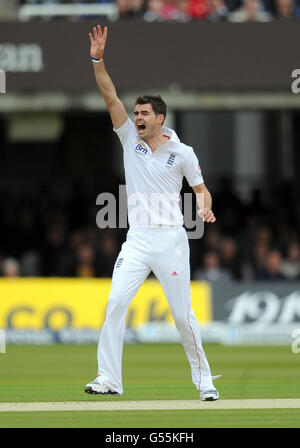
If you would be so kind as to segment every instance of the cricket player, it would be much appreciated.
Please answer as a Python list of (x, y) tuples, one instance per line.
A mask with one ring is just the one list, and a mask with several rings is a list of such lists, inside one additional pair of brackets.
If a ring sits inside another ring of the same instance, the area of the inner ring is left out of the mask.
[[(148, 95), (137, 98), (134, 113), (134, 122), (129, 118), (124, 106), (118, 97), (113, 83), (106, 70), (103, 58), (107, 35), (107, 26), (102, 30), (99, 24), (89, 35), (91, 45), (90, 52), (96, 80), (110, 114), (114, 129), (120, 140), (123, 148), (128, 208), (129, 231), (115, 264), (105, 320), (99, 340), (97, 356), (98, 360), (98, 375), (96, 379), (85, 386), (85, 392), (92, 394), (122, 394), (122, 356), (128, 307), (135, 296), (140, 286), (152, 271), (162, 285), (191, 367), (192, 380), (200, 394), (200, 399), (204, 401), (213, 401), (219, 399), (219, 394), (214, 385), (209, 365), (202, 346), (200, 329), (191, 306), (190, 283), (189, 248), (186, 232), (183, 226), (183, 218), (179, 205), (183, 177), (184, 175), (196, 194), (204, 196), (204, 206), (197, 212), (205, 223), (214, 223), (216, 219), (211, 209), (212, 203), (211, 195), (205, 186), (198, 161), (193, 149), (180, 142), (175, 132), (163, 126), (166, 115), (166, 105), (159, 96)], [(139, 204), (138, 209), (129, 205)]]

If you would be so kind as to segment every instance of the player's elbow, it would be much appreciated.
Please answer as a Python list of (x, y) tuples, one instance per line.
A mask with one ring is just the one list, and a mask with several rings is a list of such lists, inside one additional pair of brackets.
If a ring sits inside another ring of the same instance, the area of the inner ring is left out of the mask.
[(197, 185), (193, 187), (192, 187), (195, 193), (204, 193), (208, 191), (204, 183)]
[(107, 95), (103, 96), (104, 100), (109, 111), (114, 108), (118, 99), (116, 95), (110, 94), (105, 94)]

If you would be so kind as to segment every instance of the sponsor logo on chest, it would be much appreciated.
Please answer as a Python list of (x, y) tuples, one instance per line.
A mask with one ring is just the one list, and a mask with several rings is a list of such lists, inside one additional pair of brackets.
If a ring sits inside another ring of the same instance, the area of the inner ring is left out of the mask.
[(146, 147), (144, 147), (141, 143), (137, 143), (136, 147), (135, 148), (135, 152), (138, 154), (145, 156), (147, 153), (148, 152)]

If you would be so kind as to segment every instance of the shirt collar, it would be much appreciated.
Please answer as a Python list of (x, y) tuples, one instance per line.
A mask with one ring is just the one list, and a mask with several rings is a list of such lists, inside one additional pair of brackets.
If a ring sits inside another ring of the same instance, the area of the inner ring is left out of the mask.
[(175, 142), (180, 143), (180, 140), (175, 131), (171, 129), (166, 127), (162, 127), (162, 134), (167, 136), (171, 139), (169, 140)]

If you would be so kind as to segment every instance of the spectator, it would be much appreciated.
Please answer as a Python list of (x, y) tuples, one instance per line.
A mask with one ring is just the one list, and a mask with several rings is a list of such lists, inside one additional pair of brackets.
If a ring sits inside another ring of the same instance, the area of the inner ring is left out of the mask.
[(74, 277), (99, 277), (99, 269), (96, 251), (94, 247), (90, 243), (83, 242), (78, 245), (70, 265), (67, 271), (67, 276)]
[(119, 14), (119, 19), (125, 19), (130, 17), (130, 0), (116, 0), (116, 4), (118, 8)]
[(144, 15), (144, 20), (148, 22), (162, 21), (166, 20), (164, 18), (164, 11), (163, 13), (164, 7), (164, 0), (148, 0), (147, 5), (147, 9)]
[(227, 17), (229, 13), (227, 6), (224, 0), (209, 0), (210, 11), (207, 17), (208, 20), (215, 22), (227, 19)]
[(29, 251), (23, 254), (20, 258), (20, 270), (21, 276), (26, 277), (37, 277), (41, 276), (41, 271), (40, 267), (41, 263), (40, 258), (40, 253), (37, 251), (32, 250), (34, 251)]
[(144, 0), (129, 0), (129, 16), (133, 18), (141, 18), (144, 16), (145, 12), (145, 5)]
[[(0, 187), (0, 247), (2, 259), (13, 258), (18, 261), (18, 276), (78, 276), (88, 275), (94, 277), (102, 276), (110, 277), (120, 245), (119, 239), (126, 229), (116, 229), (111, 232), (96, 228), (95, 219), (98, 209), (93, 202), (97, 192), (106, 188), (100, 183), (96, 186), (82, 180), (82, 183), (56, 180), (55, 184), (28, 190), (21, 186), (13, 192)], [(203, 273), (203, 267), (210, 263), (209, 276), (219, 278), (220, 272), (235, 280), (251, 280), (275, 277), (266, 272), (266, 261), (276, 242), (276, 249), (280, 249), (282, 260), (279, 273), (290, 280), (300, 280), (299, 273), (300, 209), (296, 190), (292, 184), (293, 201), (289, 201), (289, 194), (285, 188), (280, 188), (270, 198), (255, 194), (251, 206), (244, 205), (233, 189), (221, 188), (213, 196), (218, 220), (215, 225), (205, 227), (205, 235), (203, 239), (190, 241), (191, 257), (191, 269), (193, 278)], [(230, 209), (231, 221), (226, 218), (226, 208)], [(202, 259), (202, 255), (213, 252), (213, 256)], [(3, 264), (1, 262), (0, 273), (4, 275)], [(288, 213), (281, 213), (280, 209), (288, 210)], [(213, 270), (213, 261), (218, 268)], [(81, 246), (88, 246), (87, 250)]]
[(191, 18), (189, 11), (189, 0), (176, 0), (177, 10), (175, 14), (174, 15), (173, 20), (175, 20), (179, 22), (188, 22)]
[(265, 225), (262, 225), (256, 230), (255, 235), (255, 242), (259, 244), (266, 245), (269, 249), (272, 243), (272, 234), (270, 228)]
[(20, 268), (18, 260), (14, 258), (7, 258), (3, 260), (2, 267), (2, 274), (4, 277), (8, 277), (12, 278), (19, 277), (20, 273)]
[(286, 277), (282, 274), (281, 269), (282, 271), (282, 258), (281, 253), (277, 250), (273, 250), (268, 253), (268, 254), (266, 258), (264, 269), (256, 280), (267, 281), (279, 281), (286, 280)]
[(276, 19), (277, 18), (282, 20), (287, 20), (295, 18), (296, 14), (295, 5), (293, 0), (275, 0)]
[(116, 3), (118, 7), (119, 13), (119, 19), (138, 18), (143, 18), (144, 15), (146, 10), (144, 0), (116, 0)]
[(228, 272), (234, 280), (241, 280), (242, 274), (241, 266), (241, 262), (238, 257), (237, 248), (236, 242), (230, 237), (226, 237), (222, 240), (220, 254), (221, 266), (224, 270)]
[(194, 19), (206, 19), (208, 16), (210, 12), (209, 4), (208, 0), (189, 0), (189, 6), (188, 8), (189, 16)]
[(212, 282), (227, 282), (231, 280), (231, 277), (229, 273), (220, 267), (220, 260), (219, 256), (216, 252), (210, 251), (205, 254), (204, 258), (203, 269), (196, 270), (194, 275), (194, 279), (197, 280)]
[(298, 242), (291, 242), (288, 248), (287, 252), (287, 256), (283, 261), (281, 267), (281, 273), (290, 280), (299, 280), (300, 278), (300, 246)]
[(234, 22), (267, 22), (272, 20), (273, 16), (268, 12), (263, 10), (263, 5), (261, 0), (243, 0), (243, 5), (239, 10), (235, 11), (228, 16), (229, 21)]
[(221, 235), (220, 231), (217, 226), (217, 224), (213, 224), (215, 225), (210, 227), (206, 229), (205, 230), (205, 239), (203, 242), (204, 246), (204, 250), (205, 252), (209, 251), (213, 251), (218, 252), (220, 247), (221, 241)]
[(162, 10), (162, 14), (165, 21), (171, 21), (175, 20), (176, 22), (179, 13), (178, 2), (177, 0), (164, 0), (164, 4)]
[(255, 246), (254, 246), (252, 255), (251, 260), (251, 271), (250, 278), (255, 279), (259, 278), (264, 275), (265, 266), (268, 253), (269, 253), (269, 247), (267, 244), (260, 242), (256, 242)]

